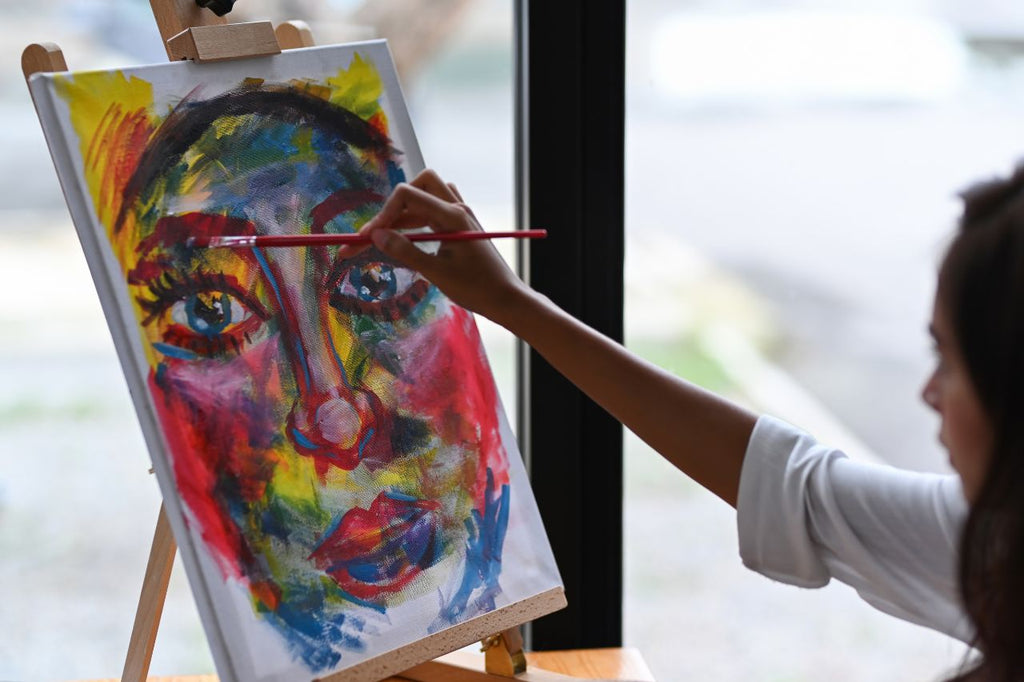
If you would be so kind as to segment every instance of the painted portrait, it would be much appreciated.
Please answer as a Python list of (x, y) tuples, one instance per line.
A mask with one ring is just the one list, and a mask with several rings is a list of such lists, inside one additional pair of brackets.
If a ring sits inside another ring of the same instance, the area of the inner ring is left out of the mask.
[[(417, 274), (371, 249), (351, 259), (337, 259), (338, 246), (203, 248), (190, 246), (189, 237), (353, 233), (377, 212), (393, 188), (421, 165), (410, 131), (397, 141), (390, 124), (401, 93), (386, 89), (375, 56), (354, 51), (316, 77), (246, 77), (190, 86), (170, 96), (144, 77), (122, 71), (85, 73), (55, 79), (53, 86), (77, 140), (84, 183), (135, 327), (147, 399), (188, 531), (223, 583), (244, 596), (254, 621), (272, 632), (293, 662), (318, 675), (395, 645), (392, 630), (427, 635), (497, 608), (519, 595), (505, 594), (503, 573), (514, 478), (521, 469), (473, 318)], [(527, 563), (549, 567), (539, 571), (544, 585), (558, 580), (545, 541)]]

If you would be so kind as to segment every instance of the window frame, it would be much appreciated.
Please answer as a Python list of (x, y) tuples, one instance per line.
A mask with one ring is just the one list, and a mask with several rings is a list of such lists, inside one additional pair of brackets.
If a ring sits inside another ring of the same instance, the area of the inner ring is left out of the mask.
[[(623, 314), (626, 0), (561, 0), (557, 2), (515, 1), (515, 95), (516, 221), (519, 228), (537, 227), (549, 229), (549, 238), (537, 245), (518, 244), (517, 265), (523, 279), (566, 311), (621, 344), (623, 337)], [(528, 632), (530, 646), (536, 650), (622, 646), (623, 434), (621, 425), (554, 370), (539, 355), (519, 342), (517, 392), (519, 438), (541, 514), (565, 585), (569, 607), (533, 623)]]

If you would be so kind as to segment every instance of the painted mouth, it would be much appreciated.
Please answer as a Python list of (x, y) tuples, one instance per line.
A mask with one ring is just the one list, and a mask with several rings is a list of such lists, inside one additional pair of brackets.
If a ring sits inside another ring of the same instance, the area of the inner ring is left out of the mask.
[(441, 557), (439, 502), (415, 499), (397, 492), (383, 492), (377, 496), (368, 509), (354, 508), (346, 512), (334, 528), (330, 529), (309, 557), (317, 567), (332, 577), (344, 591), (361, 600), (376, 601), (387, 594), (399, 591), (425, 569), (436, 563)]

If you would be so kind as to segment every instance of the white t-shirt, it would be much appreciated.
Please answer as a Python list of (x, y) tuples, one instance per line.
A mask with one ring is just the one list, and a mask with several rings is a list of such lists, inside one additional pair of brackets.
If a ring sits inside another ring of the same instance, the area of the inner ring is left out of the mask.
[(851, 460), (841, 452), (822, 446), (806, 433), (772, 417), (760, 417), (749, 442), (741, 475), (737, 507), (740, 554), (745, 566), (775, 580), (807, 588), (822, 587), (833, 577), (853, 587), (865, 601), (890, 615), (940, 631), (968, 643), (973, 633), (959, 598), (957, 571), (958, 540), (968, 509), (958, 477), (916, 473)]

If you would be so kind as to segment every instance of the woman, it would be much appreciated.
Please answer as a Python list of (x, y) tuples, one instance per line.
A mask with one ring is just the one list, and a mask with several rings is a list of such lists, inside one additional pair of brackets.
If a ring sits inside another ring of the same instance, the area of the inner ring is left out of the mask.
[(1024, 480), (1024, 421), (1022, 416), (1024, 376), (1024, 168), (1007, 180), (991, 182), (967, 193), (961, 227), (941, 267), (931, 327), (938, 355), (937, 367), (924, 388), (923, 398), (943, 419), (940, 436), (958, 477), (917, 474), (853, 462), (790, 426), (769, 417), (761, 417), (660, 370), (580, 323), (519, 281), (488, 243), (447, 244), (432, 256), (417, 249), (396, 230), (427, 224), (437, 232), (482, 229), (455, 189), (429, 171), (395, 190), (378, 215), (363, 227), (380, 251), (421, 273), (460, 304), (495, 321), (527, 342), (570, 380), (685, 473), (737, 508), (741, 552), (745, 565), (775, 579), (806, 587), (820, 587), (834, 577), (853, 586), (868, 602), (889, 613), (975, 644), (983, 656), (959, 675), (958, 680), (1006, 681), (1024, 678), (1024, 632), (1016, 623), (1024, 608), (1024, 496), (1016, 491)]

